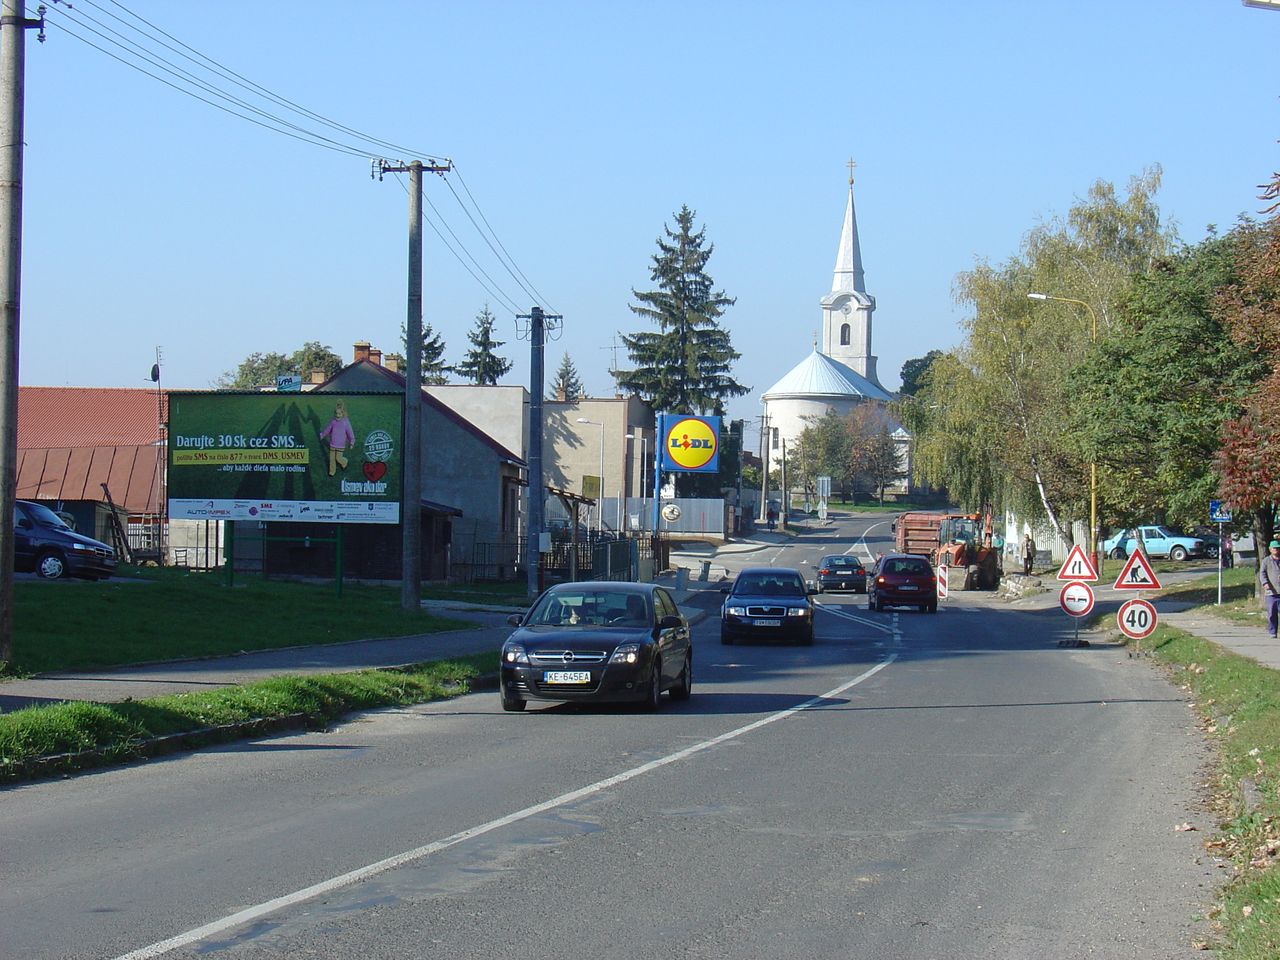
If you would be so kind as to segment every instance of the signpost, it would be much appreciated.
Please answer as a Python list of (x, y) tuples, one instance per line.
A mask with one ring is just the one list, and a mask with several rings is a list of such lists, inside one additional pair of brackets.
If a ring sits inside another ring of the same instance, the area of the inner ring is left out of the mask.
[(1131, 598), (1121, 605), (1117, 613), (1117, 622), (1120, 629), (1125, 636), (1136, 641), (1146, 638), (1156, 629), (1158, 619), (1156, 609), (1149, 601), (1139, 598)]
[(1073, 618), (1075, 626), (1075, 634), (1071, 646), (1079, 646), (1079, 620), (1093, 612), (1095, 601), (1095, 595), (1089, 584), (1080, 580), (1074, 580), (1065, 584), (1060, 592), (1059, 602), (1062, 609)]
[(1220, 500), (1210, 500), (1209, 505), (1209, 513), (1211, 522), (1218, 524), (1219, 531), (1218, 568), (1218, 590), (1217, 605), (1222, 605), (1222, 585), (1224, 560), (1222, 547), (1223, 541), (1224, 525), (1233, 521), (1230, 508), (1224, 508)]
[(1161, 584), (1145, 554), (1140, 549), (1136, 549), (1130, 556), (1113, 586), (1116, 590), (1156, 590), (1161, 589)]
[(1092, 559), (1085, 551), (1081, 545), (1075, 544), (1057, 574), (1057, 579), (1061, 581), (1094, 581), (1098, 579), (1098, 575)]
[(940, 564), (937, 568), (936, 572), (937, 576), (936, 589), (937, 599), (941, 601), (947, 599), (949, 567), (945, 564)]

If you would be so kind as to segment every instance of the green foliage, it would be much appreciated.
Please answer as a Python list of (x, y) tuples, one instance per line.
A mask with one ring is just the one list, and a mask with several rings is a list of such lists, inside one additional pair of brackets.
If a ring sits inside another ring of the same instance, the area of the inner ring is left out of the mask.
[(943, 356), (943, 352), (933, 348), (925, 356), (907, 360), (902, 366), (900, 375), (902, 383), (899, 393), (903, 396), (914, 396), (922, 386), (933, 363)]
[(684, 205), (675, 216), (679, 232), (664, 226), (667, 240), (657, 239), (659, 252), (652, 257), (651, 278), (659, 288), (648, 292), (631, 291), (639, 303), (630, 305), (632, 312), (658, 326), (658, 331), (622, 335), (634, 369), (615, 373), (619, 386), (645, 397), (662, 412), (722, 415), (726, 398), (743, 395), (750, 390), (731, 377), (732, 365), (741, 356), (732, 347), (729, 333), (718, 325), (721, 315), (736, 301), (717, 291), (705, 267), (715, 247), (705, 244), (705, 229), (692, 233), (694, 212)]
[(306, 379), (315, 371), (322, 371), (326, 379), (337, 373), (343, 366), (342, 360), (327, 346), (315, 341), (308, 341), (290, 355), (255, 352), (242, 361), (236, 370), (224, 373), (214, 384), (218, 389), (257, 389), (264, 386), (273, 386), (277, 377), (284, 375), (299, 375)]
[(492, 334), (496, 319), (486, 303), (481, 312), (476, 316), (474, 329), (467, 336), (472, 346), (461, 362), (454, 366), (453, 371), (466, 380), (477, 385), (494, 385), (511, 370), (512, 362), (497, 355), (496, 350), (505, 343), (495, 340)]
[[(429, 322), (422, 325), (422, 337), (420, 361), (421, 381), (424, 385), (440, 385), (449, 383), (449, 374), (454, 370), (444, 360), (446, 346), (441, 335), (435, 332)], [(401, 323), (401, 341), (407, 355), (408, 349), (407, 324)]]
[(572, 402), (577, 400), (584, 395), (583, 385), (575, 366), (570, 356), (566, 350), (548, 392), (547, 399), (557, 401)]

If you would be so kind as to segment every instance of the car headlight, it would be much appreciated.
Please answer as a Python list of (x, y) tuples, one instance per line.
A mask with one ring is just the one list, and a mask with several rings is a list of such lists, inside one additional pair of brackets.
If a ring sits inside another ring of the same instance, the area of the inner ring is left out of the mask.
[(638, 661), (641, 648), (639, 644), (623, 644), (616, 648), (610, 658), (610, 663), (633, 664)]
[(807, 616), (811, 613), (807, 607), (801, 608), (788, 608), (788, 616), (793, 617), (803, 617)]
[(73, 550), (82, 551), (87, 551), (93, 549), (87, 545), (77, 542), (73, 542), (71, 545)]
[(526, 649), (520, 644), (516, 643), (509, 643), (504, 646), (502, 654), (503, 662), (509, 664), (528, 664), (529, 660)]
[(726, 613), (732, 616), (736, 616), (740, 617), (745, 616), (745, 606), (726, 606)]

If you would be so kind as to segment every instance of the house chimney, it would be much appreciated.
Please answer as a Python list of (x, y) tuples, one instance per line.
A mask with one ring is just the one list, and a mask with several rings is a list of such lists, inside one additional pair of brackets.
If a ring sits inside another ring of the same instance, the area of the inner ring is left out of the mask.
[(388, 354), (385, 359), (384, 364), (386, 369), (394, 373), (401, 372), (401, 360), (396, 354)]
[(310, 372), (309, 381), (312, 384), (322, 384), (327, 378), (324, 369), (314, 369)]
[(370, 351), (371, 347), (369, 342), (365, 341), (358, 341), (354, 343), (354, 355), (353, 362), (359, 362), (370, 359)]
[(382, 365), (382, 351), (377, 348), (370, 348), (369, 353), (369, 358), (371, 362), (377, 365)]

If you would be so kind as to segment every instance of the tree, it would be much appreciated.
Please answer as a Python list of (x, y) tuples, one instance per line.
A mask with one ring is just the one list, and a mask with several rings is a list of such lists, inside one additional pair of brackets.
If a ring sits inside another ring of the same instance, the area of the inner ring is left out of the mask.
[(557, 401), (572, 402), (577, 400), (584, 395), (583, 385), (573, 362), (566, 350), (549, 389), (547, 399)]
[[(448, 374), (454, 371), (444, 360), (446, 345), (441, 336), (434, 331), (430, 323), (424, 323), (422, 329), (421, 358), (420, 362), (421, 382), (425, 385), (441, 385), (449, 382)], [(408, 349), (408, 341), (407, 324), (402, 322), (401, 329), (402, 343), (407, 355)]]
[(343, 367), (342, 360), (327, 346), (315, 341), (308, 341), (290, 355), (255, 352), (240, 363), (236, 370), (224, 373), (215, 383), (215, 387), (222, 389), (256, 389), (274, 384), (277, 376), (288, 375), (299, 375), (307, 378), (314, 371), (321, 371), (326, 378), (333, 376)]
[(893, 424), (889, 411), (880, 405), (868, 402), (861, 404), (845, 417), (844, 428), (846, 436), (845, 471), (847, 475), (864, 477), (877, 493), (879, 501), (883, 505), (885, 488), (901, 479), (905, 476), (897, 440), (893, 437)]
[(717, 291), (705, 268), (715, 247), (705, 242), (705, 227), (695, 234), (692, 230), (695, 213), (685, 205), (675, 216), (678, 233), (663, 225), (667, 240), (657, 239), (659, 252), (652, 257), (651, 278), (659, 288), (648, 292), (631, 291), (638, 303), (629, 305), (632, 312), (656, 325), (659, 330), (622, 335), (634, 369), (615, 373), (619, 386), (640, 394), (662, 412), (723, 415), (725, 399), (750, 391), (731, 377), (731, 368), (740, 355), (732, 347), (729, 333), (718, 325), (725, 309), (736, 301)]
[(513, 363), (497, 355), (496, 350), (505, 344), (493, 338), (493, 328), (496, 320), (487, 303), (475, 319), (475, 326), (467, 337), (473, 348), (468, 350), (463, 360), (452, 368), (456, 373), (476, 385), (495, 385), (501, 377), (510, 371)]
[(919, 391), (932, 364), (944, 354), (941, 350), (932, 349), (925, 356), (907, 360), (903, 365), (900, 373), (902, 384), (899, 393), (903, 396), (913, 396)]

